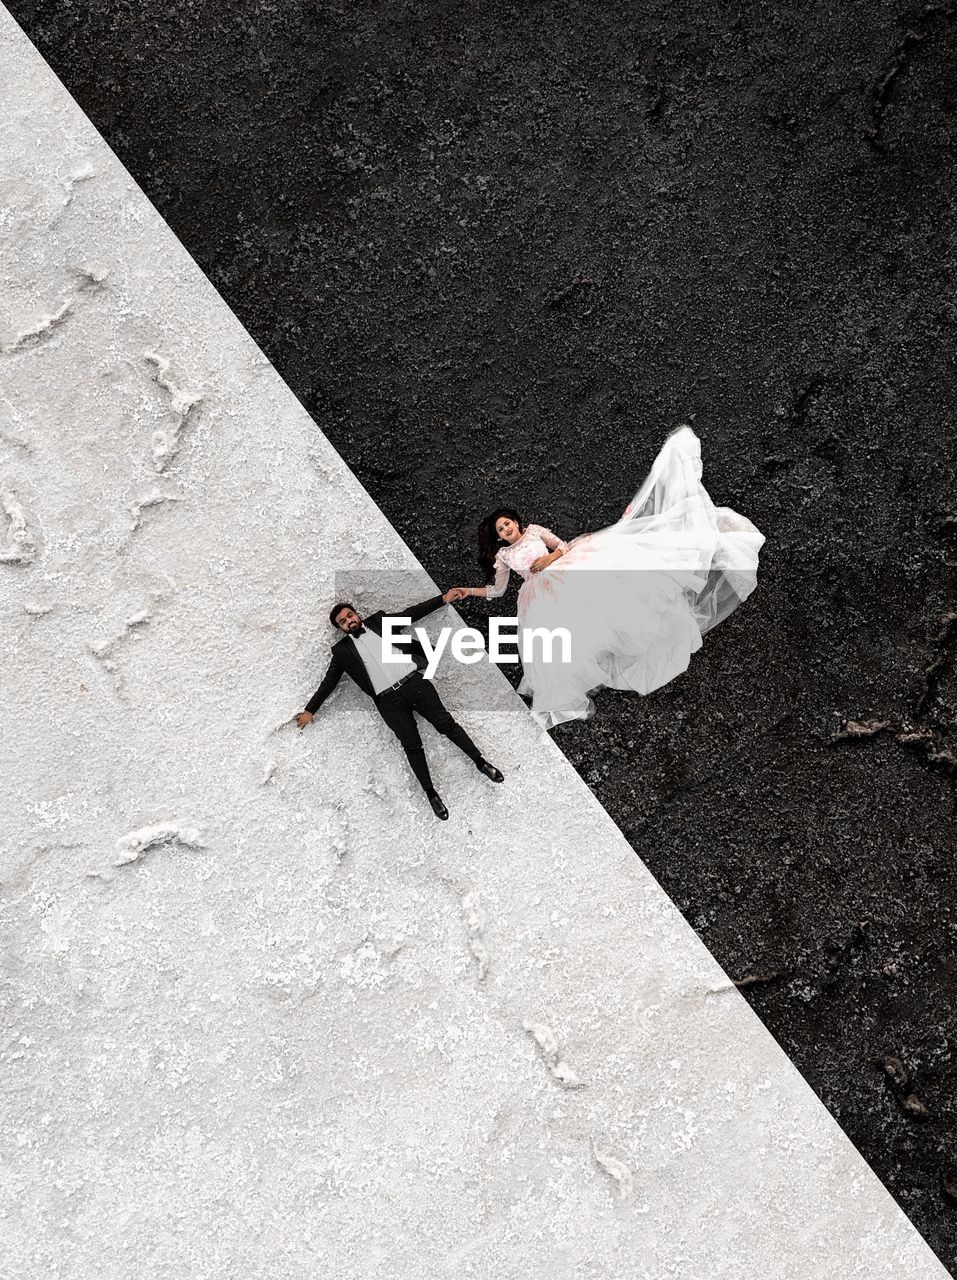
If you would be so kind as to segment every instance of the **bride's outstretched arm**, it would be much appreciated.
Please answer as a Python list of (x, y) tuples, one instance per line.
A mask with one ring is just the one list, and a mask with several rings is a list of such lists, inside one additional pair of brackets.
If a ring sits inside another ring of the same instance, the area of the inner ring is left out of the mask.
[(466, 596), (490, 599), (503, 595), (508, 585), (510, 573), (508, 566), (496, 558), (495, 567), (495, 578), (493, 583), (478, 587), (464, 587), (456, 589), (464, 592)]

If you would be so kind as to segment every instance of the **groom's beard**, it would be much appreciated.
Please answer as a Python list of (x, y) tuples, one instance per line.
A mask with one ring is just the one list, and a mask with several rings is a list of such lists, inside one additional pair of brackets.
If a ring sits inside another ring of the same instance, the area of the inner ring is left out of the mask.
[(364, 623), (360, 620), (357, 621), (348, 625), (347, 629), (350, 634), (354, 634), (360, 632), (364, 629)]

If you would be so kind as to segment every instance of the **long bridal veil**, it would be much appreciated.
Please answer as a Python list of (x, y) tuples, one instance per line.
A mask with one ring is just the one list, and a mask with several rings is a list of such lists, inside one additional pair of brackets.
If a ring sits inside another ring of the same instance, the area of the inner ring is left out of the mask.
[(700, 440), (689, 426), (678, 427), (667, 436), (646, 478), (616, 524), (574, 539), (556, 565), (526, 581), (519, 594), (519, 621), (524, 634), (564, 627), (570, 634), (570, 660), (553, 662), (530, 645), (528, 659), (523, 654), (524, 674), (520, 692), (532, 695), (532, 715), (546, 728), (574, 718), (588, 718), (595, 710), (590, 694), (603, 685), (648, 694), (686, 670), (705, 633), (725, 618), (755, 590), (760, 549), (765, 538), (750, 520), (728, 507), (716, 507), (703, 485)]
[(618, 522), (606, 531), (611, 537), (639, 541), (656, 562), (654, 567), (680, 571), (695, 619), (702, 634), (725, 619), (756, 587), (759, 552), (765, 538), (750, 520), (728, 507), (714, 505), (702, 481), (703, 471), (700, 440), (688, 425), (679, 426), (667, 436), (644, 482)]

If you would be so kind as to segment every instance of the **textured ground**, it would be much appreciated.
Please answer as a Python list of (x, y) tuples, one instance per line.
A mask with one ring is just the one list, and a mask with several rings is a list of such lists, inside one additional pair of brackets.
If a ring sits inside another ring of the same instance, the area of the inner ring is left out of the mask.
[(486, 663), (441, 674), (442, 695), (507, 774), (497, 787), (425, 731), (434, 769), (453, 811), (447, 824), (433, 819), (389, 733), (355, 687), (343, 687), (306, 735), (289, 723), (329, 657), (324, 601), (347, 585), (360, 603), (401, 604), (435, 590), (406, 547), (15, 25), (0, 10), (0, 197), (5, 233), (0, 259), (0, 616), (3, 646), (0, 1039), (0, 1274), (24, 1280), (181, 1280), (402, 1277), (739, 1278), (830, 1280), (837, 1256), (856, 1280), (939, 1280), (944, 1270), (551, 740), (539, 732), (501, 674)]
[[(944, 1188), (957, 1174), (953, 1144), (957, 1067), (953, 1059), (955, 689), (949, 664), (957, 634), (946, 618), (955, 605), (954, 226), (957, 23), (954, 7), (858, 3), (708, 8), (690, 5), (313, 5), (63, 4), (16, 0), (11, 9), (420, 559), (442, 583), (472, 575), (472, 525), (501, 499), (568, 536), (617, 517), (670, 426), (689, 419), (703, 439), (706, 481), (715, 500), (746, 512), (768, 536), (758, 594), (708, 641), (686, 676), (652, 699), (602, 698), (599, 719), (555, 734), (562, 748), (728, 972), (765, 979), (746, 988), (754, 1007), (948, 1266), (957, 1258), (957, 1209)], [(845, 719), (887, 724), (872, 736), (832, 742)], [(913, 1079), (894, 1087), (882, 1064), (896, 1055)]]

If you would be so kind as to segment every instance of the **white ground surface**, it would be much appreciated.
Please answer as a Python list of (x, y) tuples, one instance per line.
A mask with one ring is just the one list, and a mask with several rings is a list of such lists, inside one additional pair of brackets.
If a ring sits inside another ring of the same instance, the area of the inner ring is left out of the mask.
[(426, 729), (435, 774), (454, 814), (444, 826), (424, 807), (400, 752), (361, 693), (345, 685), (307, 734), (279, 726), (316, 687), (331, 637), (324, 617), (338, 570), (415, 568), (413, 558), (18, 29), (0, 10), (0, 413), (2, 673), (0, 892), (3, 950), (0, 1274), (11, 1277), (113, 1278), (510, 1277), (943, 1277), (942, 1269), (736, 991), (708, 994), (727, 980), (588, 791), (493, 668), (444, 668), (439, 690), (508, 777), (498, 789)]

